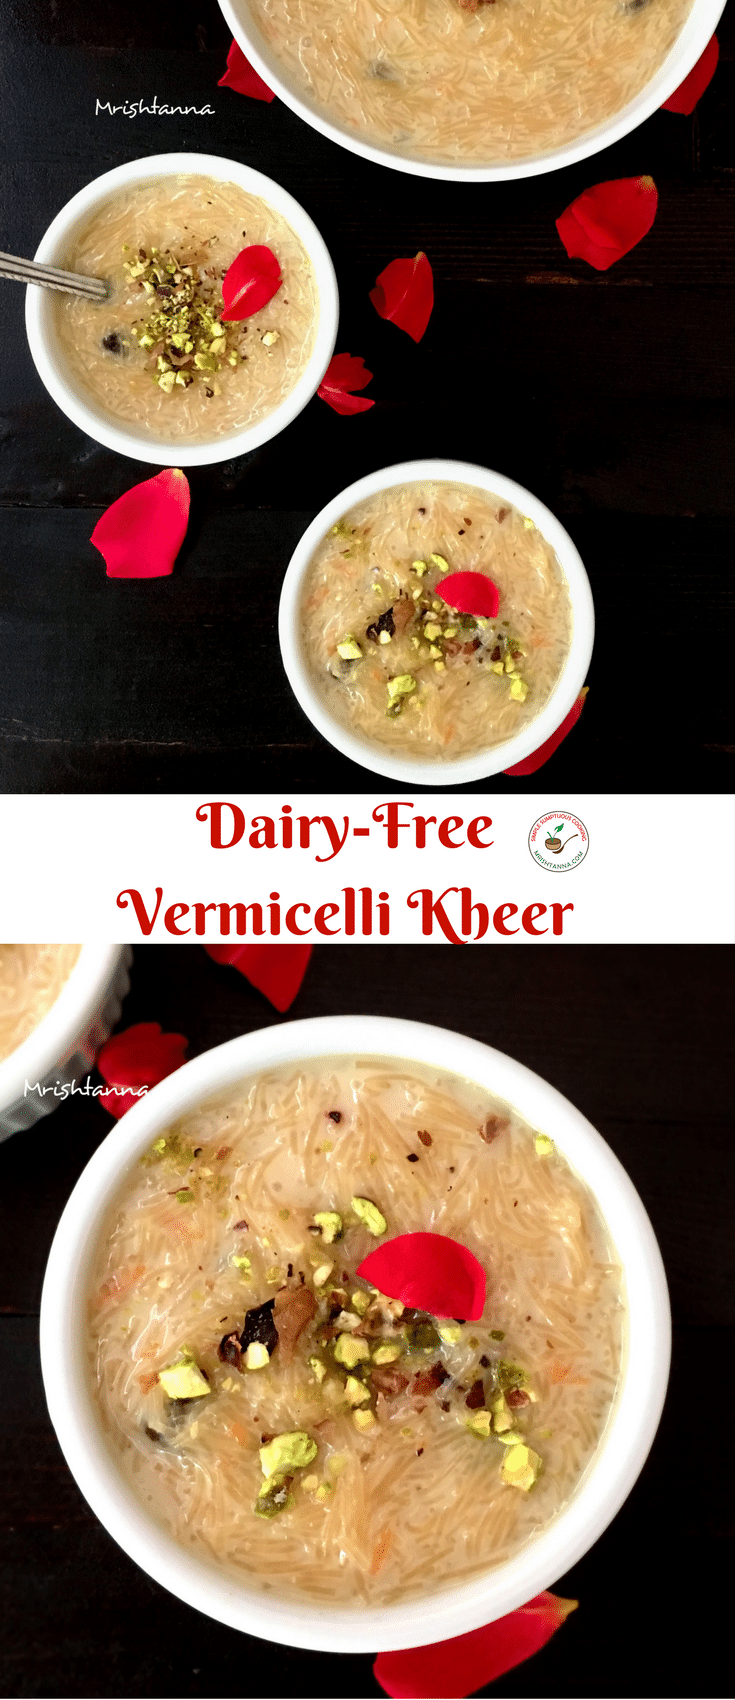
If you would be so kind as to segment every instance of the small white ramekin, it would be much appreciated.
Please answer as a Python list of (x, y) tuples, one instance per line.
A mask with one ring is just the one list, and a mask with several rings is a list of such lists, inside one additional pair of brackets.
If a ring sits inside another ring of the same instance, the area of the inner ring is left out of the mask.
[[(512, 1611), (555, 1582), (592, 1546), (622, 1505), (643, 1466), (657, 1428), (666, 1390), (670, 1353), (670, 1322), (666, 1282), (659, 1250), (646, 1212), (629, 1178), (601, 1136), (566, 1099), (531, 1070), (483, 1044), (441, 1028), (391, 1018), (335, 1016), (293, 1022), (246, 1034), (203, 1054), (158, 1085), (126, 1114), (91, 1158), (69, 1200), (54, 1238), (44, 1283), (40, 1326), (43, 1375), (51, 1418), (70, 1469), (92, 1509), (125, 1552), (161, 1585), (195, 1608), (239, 1630), (279, 1643), (330, 1652), (364, 1652), (427, 1644), (466, 1632)], [(86, 1339), (88, 1285), (102, 1222), (123, 1181), (150, 1142), (180, 1116), (247, 1077), (277, 1066), (342, 1055), (407, 1060), (456, 1073), (510, 1102), (531, 1125), (551, 1132), (559, 1149), (596, 1198), (621, 1267), (628, 1306), (627, 1338), (620, 1387), (598, 1449), (566, 1508), (513, 1559), (468, 1582), (443, 1587), (396, 1605), (361, 1608), (279, 1597), (181, 1545), (159, 1525), (125, 1479), (103, 1434), (89, 1378)]]
[(129, 946), (84, 944), (65, 986), (48, 1012), (31, 1033), (12, 1053), (0, 1062), (0, 1140), (34, 1125), (37, 1120), (57, 1107), (62, 1095), (52, 1089), (76, 1084), (81, 1087), (94, 1064), (96, 1055), (120, 1016), (123, 999), (129, 988), (129, 967), (133, 956)]
[(208, 154), (187, 152), (154, 155), (123, 164), (95, 179), (72, 198), (51, 223), (35, 254), (36, 261), (63, 266), (74, 235), (85, 227), (95, 209), (112, 196), (142, 182), (185, 174), (206, 175), (222, 183), (233, 183), (268, 202), (287, 221), (305, 247), (314, 269), (318, 294), (318, 319), (313, 353), (293, 389), (269, 415), (251, 427), (196, 442), (163, 440), (147, 429), (114, 419), (70, 372), (54, 326), (54, 292), (35, 285), (27, 286), (26, 327), (31, 354), (41, 379), (58, 407), (87, 435), (115, 451), (141, 461), (164, 466), (191, 466), (215, 463), (247, 453), (277, 435), (294, 420), (312, 398), (330, 361), (336, 339), (339, 308), (336, 278), (329, 252), (313, 221), (295, 199), (271, 179), (243, 164)]
[(572, 142), (538, 156), (504, 163), (483, 165), (441, 164), (409, 157), (384, 145), (372, 144), (350, 128), (330, 118), (292, 82), (261, 33), (251, 13), (248, 0), (219, 0), (220, 8), (240, 48), (274, 92), (309, 125), (333, 141), (365, 159), (414, 175), (443, 180), (467, 182), (505, 181), (544, 174), (562, 168), (603, 151), (639, 126), (673, 94), (694, 66), (710, 40), (724, 8), (724, 0), (695, 0), (680, 34), (655, 76), (618, 114)]
[[(562, 722), (578, 696), (588, 669), (594, 641), (594, 609), (588, 577), (574, 543), (554, 515), (526, 489), (500, 474), (472, 464), (441, 459), (409, 462), (378, 470), (341, 491), (316, 516), (297, 545), (284, 577), (279, 609), (279, 638), (284, 669), (301, 708), (324, 738), (353, 761), (370, 770), (411, 785), (444, 786), (475, 782), (501, 771), (526, 758), (541, 745)], [(301, 607), (303, 581), (313, 554), (333, 525), (359, 502), (397, 485), (431, 481), (453, 482), (473, 486), (509, 502), (531, 519), (556, 553), (566, 579), (572, 607), (573, 631), (569, 652), (557, 684), (542, 711), (515, 736), (490, 749), (459, 757), (408, 755), (371, 740), (341, 723), (328, 709), (308, 663), (303, 637)]]

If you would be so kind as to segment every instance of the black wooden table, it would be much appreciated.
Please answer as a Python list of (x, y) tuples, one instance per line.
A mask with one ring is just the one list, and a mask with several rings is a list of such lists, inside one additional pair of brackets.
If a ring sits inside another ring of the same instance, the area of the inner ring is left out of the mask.
[[(590, 1553), (556, 1584), (558, 1592), (580, 1600), (580, 1607), (545, 1651), (486, 1691), (496, 1696), (693, 1697), (728, 1695), (727, 1535), (732, 1531), (732, 1467), (728, 1437), (731, 1410), (733, 1317), (731, 1187), (733, 1167), (727, 1059), (732, 1028), (731, 952), (715, 947), (567, 947), (562, 956), (518, 950), (464, 952), (430, 946), (392, 946), (318, 947), (292, 1015), (380, 1013), (440, 1022), (504, 1049), (554, 1082), (599, 1128), (629, 1171), (652, 1217), (668, 1270), (675, 1325), (673, 1379), (661, 1427), (648, 1462), (626, 1505)], [(54, 1227), (78, 1174), (112, 1123), (98, 1102), (75, 1099), (62, 1104), (35, 1132), (0, 1145), (0, 1643), (1, 1693), (10, 1696), (282, 1697), (378, 1695), (370, 1657), (310, 1654), (246, 1638), (185, 1607), (139, 1571), (96, 1522), (65, 1466), (48, 1419), (40, 1380), (37, 1335), (41, 1280)], [(235, 971), (216, 967), (199, 946), (142, 946), (137, 950), (123, 1024), (152, 1019), (190, 1036), (190, 1055), (279, 1018)]]
[[(733, 727), (731, 685), (735, 422), (735, 318), (731, 274), (735, 249), (732, 13), (719, 28), (723, 56), (714, 82), (691, 120), (662, 112), (604, 154), (558, 174), (499, 186), (453, 185), (404, 176), (361, 161), (307, 128), (279, 101), (268, 107), (217, 86), (230, 38), (215, 0), (180, 0), (175, 7), (140, 0), (0, 0), (1, 248), (30, 255), (60, 205), (95, 176), (128, 158), (171, 149), (201, 149), (246, 161), (282, 182), (312, 214), (335, 258), (342, 303), (338, 348), (364, 355), (379, 404), (363, 417), (339, 418), (317, 398), (282, 436), (251, 455), (193, 474), (190, 536), (171, 580), (111, 583), (88, 538), (102, 509), (151, 469), (118, 456), (89, 440), (55, 408), (37, 377), (25, 343), (21, 286), (0, 283), (0, 787), (10, 791), (197, 790), (199, 786), (371, 790), (377, 781), (326, 746), (300, 712), (281, 674), (275, 612), (285, 563), (308, 521), (329, 496), (368, 470), (408, 457), (440, 454), (480, 461), (516, 478), (543, 498), (567, 525), (587, 564), (597, 605), (598, 635), (586, 715), (549, 770), (557, 790), (731, 790)], [(553, 219), (575, 195), (595, 181), (650, 172), (660, 188), (660, 211), (650, 236), (605, 275), (565, 257)], [(436, 309), (420, 346), (375, 316), (367, 292), (388, 259), (425, 248), (436, 272)], [(95, 117), (95, 101), (153, 100), (215, 107), (214, 117)], [(497, 791), (525, 782), (499, 779)]]

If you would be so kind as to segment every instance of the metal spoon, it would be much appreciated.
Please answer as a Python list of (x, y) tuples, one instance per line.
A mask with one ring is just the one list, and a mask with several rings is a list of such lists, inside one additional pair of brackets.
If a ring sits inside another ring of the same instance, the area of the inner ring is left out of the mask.
[(108, 299), (110, 287), (106, 280), (62, 270), (51, 266), (0, 252), (0, 277), (31, 283), (96, 300)]

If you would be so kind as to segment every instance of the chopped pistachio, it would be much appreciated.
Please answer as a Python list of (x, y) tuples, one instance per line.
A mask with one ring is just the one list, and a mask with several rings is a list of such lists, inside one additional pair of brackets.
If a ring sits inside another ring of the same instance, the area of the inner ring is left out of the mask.
[(410, 1350), (432, 1352), (439, 1346), (440, 1341), (436, 1326), (427, 1318), (410, 1323), (406, 1330), (406, 1339)]
[(528, 1381), (528, 1374), (522, 1367), (501, 1358), (496, 1365), (498, 1384), (502, 1391), (517, 1388), (525, 1388)]
[(323, 1263), (314, 1270), (313, 1279), (314, 1286), (317, 1288), (324, 1286), (330, 1275), (334, 1267), (332, 1263)]
[(554, 1150), (554, 1142), (546, 1135), (540, 1134), (535, 1136), (534, 1142), (536, 1153), (540, 1156), (546, 1156), (551, 1154)]
[(435, 660), (433, 664), (435, 671), (446, 671), (446, 663), (442, 660)]
[(262, 1473), (267, 1479), (281, 1477), (297, 1468), (302, 1468), (311, 1463), (316, 1456), (318, 1448), (316, 1442), (304, 1431), (288, 1431), (275, 1436), (272, 1440), (260, 1447), (260, 1458)]
[(338, 1212), (332, 1211), (317, 1212), (314, 1217), (314, 1224), (320, 1231), (325, 1243), (330, 1244), (342, 1237), (343, 1233), (342, 1219)]
[(450, 625), (445, 628), (444, 635), (447, 638), (453, 638), (457, 635), (458, 627)]
[(449, 567), (448, 563), (444, 557), (436, 553), (432, 553), (429, 558), (436, 567), (443, 573), (449, 571)]
[(360, 1324), (360, 1319), (358, 1315), (351, 1311), (347, 1311), (343, 1309), (339, 1313), (336, 1320), (338, 1328), (349, 1333), (359, 1328)]
[(353, 534), (353, 529), (344, 518), (333, 525), (331, 529), (331, 534), (343, 537), (351, 537)]
[(449, 1344), (456, 1344), (462, 1339), (462, 1327), (458, 1322), (447, 1320), (437, 1322), (437, 1327), (440, 1339)]
[(366, 1340), (355, 1338), (349, 1334), (341, 1334), (337, 1338), (334, 1350), (335, 1360), (348, 1369), (353, 1369), (358, 1363), (368, 1360), (370, 1356), (370, 1349)]
[(175, 379), (175, 373), (172, 368), (167, 370), (162, 371), (157, 381), (160, 388), (166, 393), (170, 393), (174, 387)]
[(385, 629), (378, 634), (378, 643), (384, 646), (388, 644), (392, 641), (392, 635), (389, 631)]
[(276, 330), (269, 330), (262, 336), (261, 341), (266, 347), (270, 347), (276, 344), (280, 338), (280, 333)]
[(262, 1517), (271, 1518), (292, 1507), (294, 1503), (294, 1496), (290, 1493), (288, 1484), (277, 1478), (262, 1485), (255, 1502), (254, 1509), (256, 1514)]
[(325, 1378), (327, 1372), (325, 1364), (316, 1356), (309, 1357), (309, 1364), (311, 1369), (318, 1384), (322, 1384)]
[(348, 635), (341, 642), (337, 644), (337, 652), (340, 657), (345, 660), (355, 660), (361, 658), (362, 652), (360, 645), (353, 635)]
[(471, 1417), (465, 1420), (465, 1427), (474, 1435), (479, 1438), (488, 1438), (491, 1431), (491, 1411), (484, 1409), (474, 1411)]
[(319, 1479), (317, 1475), (309, 1475), (303, 1478), (301, 1482), (302, 1490), (306, 1492), (313, 1492), (319, 1487)]
[(317, 1488), (316, 1497), (320, 1502), (324, 1502), (333, 1490), (333, 1484), (329, 1483), (323, 1483)]
[(429, 621), (425, 623), (423, 629), (424, 635), (429, 642), (433, 642), (442, 635), (442, 626), (438, 623)]
[(504, 663), (501, 661), (491, 663), (491, 669), (495, 674), (500, 675), (504, 674)]
[(328, 1468), (334, 1476), (339, 1477), (343, 1472), (347, 1464), (347, 1458), (342, 1454), (333, 1454), (328, 1461)]
[(423, 560), (414, 560), (412, 563), (412, 569), (419, 577), (423, 577), (428, 570), (427, 563)]
[(207, 1379), (200, 1369), (191, 1353), (183, 1352), (178, 1362), (159, 1371), (159, 1381), (168, 1397), (175, 1399), (186, 1399), (203, 1397), (211, 1393), (212, 1389)]
[(500, 1444), (507, 1446), (514, 1445), (523, 1442), (524, 1438), (523, 1433), (517, 1429), (514, 1428), (500, 1432), (494, 1431), (496, 1437)]
[(353, 1412), (353, 1424), (360, 1430), (366, 1430), (375, 1423), (375, 1417), (373, 1412), (368, 1409), (358, 1409)]
[(354, 1407), (369, 1402), (370, 1398), (370, 1390), (366, 1383), (362, 1382), (356, 1376), (348, 1376), (345, 1385), (345, 1393), (348, 1403)]
[(541, 1458), (534, 1450), (524, 1444), (516, 1444), (504, 1457), (501, 1469), (501, 1478), (507, 1485), (512, 1485), (528, 1492), (537, 1479), (541, 1468)]
[(421, 596), (421, 592), (419, 588), (414, 588), (411, 592), (411, 596), (414, 601), (418, 601)]
[(494, 1340), (501, 1341), (505, 1338), (505, 1331), (497, 1329), (490, 1331), (490, 1338)]
[(510, 682), (510, 695), (512, 699), (521, 702), (525, 701), (528, 694), (528, 684), (518, 675), (515, 673)]
[(490, 1400), (490, 1408), (494, 1432), (499, 1435), (513, 1428), (513, 1418), (504, 1396), (504, 1392), (499, 1392)]
[(408, 695), (416, 689), (416, 680), (411, 674), (403, 674), (390, 679), (387, 684), (388, 697), (392, 703), (396, 699)]
[(269, 1354), (265, 1345), (260, 1342), (253, 1341), (246, 1348), (243, 1358), (244, 1367), (249, 1370), (260, 1370), (269, 1363)]
[(401, 1436), (405, 1439), (409, 1440), (413, 1438), (413, 1432), (411, 1428), (407, 1427), (403, 1427), (400, 1431)]
[(525, 529), (530, 530), (535, 530), (536, 528), (533, 520), (527, 517), (524, 517), (523, 524)]
[[(353, 1196), (351, 1200), (351, 1206), (356, 1215), (373, 1237), (379, 1237), (387, 1232), (387, 1223), (385, 1218), (373, 1201), (360, 1196)], [(392, 685), (399, 681), (391, 681), (388, 687), (389, 693)], [(413, 680), (412, 687), (416, 684)]]
[(245, 1255), (235, 1255), (233, 1254), (229, 1260), (231, 1265), (237, 1268), (242, 1269), (249, 1270), (251, 1266), (251, 1261), (249, 1256)]
[(399, 1344), (394, 1342), (390, 1342), (377, 1346), (373, 1353), (373, 1362), (377, 1365), (382, 1365), (389, 1364), (396, 1361), (401, 1355), (401, 1348)]
[(352, 1295), (350, 1302), (352, 1309), (356, 1311), (360, 1317), (364, 1316), (369, 1307), (371, 1301), (367, 1293), (359, 1290)]
[(282, 1282), (284, 1273), (281, 1267), (274, 1265), (267, 1270), (265, 1276), (266, 1282), (270, 1285), (277, 1285)]

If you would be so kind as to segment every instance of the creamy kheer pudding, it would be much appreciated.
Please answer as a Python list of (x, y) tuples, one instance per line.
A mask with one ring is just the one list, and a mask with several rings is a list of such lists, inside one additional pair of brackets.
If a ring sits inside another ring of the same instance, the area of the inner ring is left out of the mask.
[[(529, 519), (499, 498), (475, 488), (440, 481), (393, 487), (363, 501), (334, 526), (316, 551), (303, 577), (302, 636), (309, 671), (330, 714), (354, 732), (401, 753), (450, 759), (497, 746), (518, 733), (544, 707), (560, 676), (571, 641), (572, 617), (568, 587), (554, 551)], [(498, 616), (490, 619), (455, 612), (439, 595), (451, 574), (481, 572), (498, 588)]]
[[(196, 175), (181, 175), (132, 186), (111, 197), (93, 216), (59, 261), (67, 268), (111, 280), (111, 298), (102, 304), (61, 294), (54, 301), (55, 325), (71, 376), (107, 414), (170, 442), (199, 440), (243, 429), (264, 419), (289, 395), (305, 368), (314, 346), (319, 298), (313, 266), (299, 237), (275, 208), (236, 185)], [(272, 299), (251, 318), (222, 323), (222, 279), (241, 249), (259, 244), (270, 248), (281, 266), (282, 282)]]
[[(187, 1549), (284, 1596), (372, 1604), (418, 1594), (502, 1563), (546, 1527), (573, 1495), (602, 1438), (618, 1384), (626, 1329), (621, 1274), (595, 1201), (546, 1137), (480, 1086), (416, 1063), (341, 1056), (273, 1070), (186, 1116), (161, 1136), (129, 1173), (100, 1233), (90, 1286), (88, 1343), (91, 1381), (108, 1443), (141, 1503)], [(478, 1321), (408, 1308), (357, 1273), (364, 1257), (400, 1235), (447, 1235), (481, 1264), (486, 1296)]]
[(55, 1003), (79, 956), (81, 947), (77, 944), (1, 944), (0, 949), (0, 1060), (5, 1059), (31, 1034)]
[(296, 90), (328, 118), (369, 141), (410, 157), (449, 164), (492, 164), (538, 156), (576, 140), (622, 110), (649, 83), (673, 45), (691, 8), (691, 0), (560, 0), (553, 6), (539, 0), (358, 0), (346, 7), (341, 0), (249, 0), (250, 14)]

